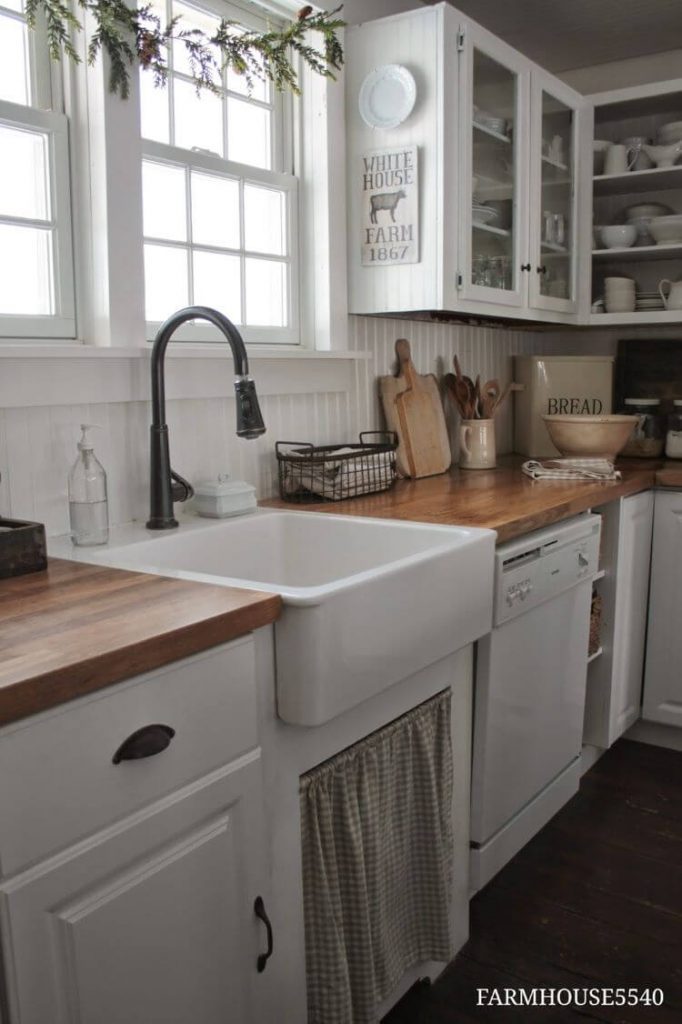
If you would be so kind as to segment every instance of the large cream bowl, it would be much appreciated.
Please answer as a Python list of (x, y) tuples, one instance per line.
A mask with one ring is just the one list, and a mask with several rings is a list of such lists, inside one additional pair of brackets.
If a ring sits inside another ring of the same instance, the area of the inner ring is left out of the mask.
[(623, 415), (604, 415), (600, 416), (555, 414), (542, 416), (551, 439), (562, 456), (575, 458), (602, 457), (613, 459), (624, 448), (640, 417)]
[(649, 229), (657, 244), (673, 244), (682, 242), (682, 215), (678, 214), (674, 215), (653, 217), (650, 223)]

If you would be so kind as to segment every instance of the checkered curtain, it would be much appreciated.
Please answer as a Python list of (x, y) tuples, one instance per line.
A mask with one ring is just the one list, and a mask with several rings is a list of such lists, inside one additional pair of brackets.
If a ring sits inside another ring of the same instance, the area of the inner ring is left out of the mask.
[(426, 960), (448, 961), (452, 955), (448, 915), (451, 887), (452, 835), (452, 755), (450, 739), (450, 690), (445, 691), (301, 777), (303, 873), (308, 1001), (308, 1024), (376, 1024), (377, 1008), (410, 966)]

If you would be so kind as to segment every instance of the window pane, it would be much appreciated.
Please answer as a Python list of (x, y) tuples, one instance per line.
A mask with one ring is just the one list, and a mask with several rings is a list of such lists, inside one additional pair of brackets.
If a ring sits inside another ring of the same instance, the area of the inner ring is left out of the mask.
[(228, 159), (258, 167), (270, 169), (271, 164), (270, 125), (270, 111), (236, 99), (228, 99)]
[(223, 156), (222, 109), (222, 100), (204, 89), (198, 96), (194, 85), (174, 77), (173, 82), (174, 93), (175, 133), (174, 141), (177, 146), (188, 149), (196, 148), (205, 150)]
[(194, 303), (211, 306), (222, 312), (232, 320), (238, 323), (242, 323), (240, 283), (240, 258), (236, 256), (194, 251), (193, 256)]
[(150, 321), (162, 321), (175, 310), (189, 304), (188, 279), (188, 253), (185, 249), (145, 244), (145, 276), (146, 318)]
[(23, 13), (24, 9), (24, 3), (20, 0), (0, 0), (0, 6), (18, 13)]
[(28, 30), (24, 23), (13, 18), (0, 16), (0, 99), (27, 105), (31, 103), (28, 39)]
[(50, 218), (47, 151), (47, 139), (44, 134), (0, 125), (0, 213), (9, 216), (46, 220)]
[(268, 326), (283, 327), (287, 324), (286, 307), (286, 265), (279, 262), (247, 258), (245, 262), (246, 310), (246, 324), (253, 326)]
[(141, 133), (143, 138), (154, 140), (166, 144), (170, 142), (169, 118), (169, 86), (155, 87), (153, 75), (150, 71), (140, 70), (140, 77)]
[(48, 230), (0, 224), (0, 252), (11, 253), (11, 259), (3, 260), (3, 268), (0, 277), (0, 314), (23, 315), (49, 315), (54, 313), (52, 259), (52, 232)]
[[(181, 2), (175, 2), (173, 6), (173, 17), (182, 18), (178, 26), (178, 31), (185, 31), (191, 29), (199, 29), (208, 39), (215, 34), (220, 24), (220, 19), (206, 13)], [(187, 48), (181, 40), (175, 40), (173, 44), (173, 70), (186, 75), (192, 75), (192, 70), (187, 53)], [(213, 46), (212, 51), (219, 69), (221, 64), (221, 58), (220, 51)]]
[(191, 175), (192, 239), (195, 244), (237, 249), (240, 247), (239, 202), (239, 186), (238, 181), (193, 171)]
[[(228, 89), (239, 94), (264, 102), (268, 102), (270, 98), (270, 83), (252, 76), (252, 89), (249, 93), (246, 77), (236, 73), (232, 68), (228, 68), (226, 84)], [(262, 66), (262, 61), (257, 62)]]
[(286, 255), (286, 247), (285, 194), (279, 191), (248, 184), (244, 185), (245, 231), (245, 246), (247, 250), (279, 255)]
[(143, 161), (143, 227), (145, 236), (180, 241), (187, 241), (185, 169), (150, 161)]

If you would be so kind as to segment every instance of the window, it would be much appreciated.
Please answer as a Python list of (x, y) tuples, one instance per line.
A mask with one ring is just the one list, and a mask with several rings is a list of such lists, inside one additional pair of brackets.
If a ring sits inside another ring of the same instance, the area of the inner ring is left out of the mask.
[(38, 108), (46, 103), (45, 85), (49, 78), (46, 53), (42, 63), (35, 59), (35, 38), (29, 34), (21, 0), (0, 0), (0, 207), (0, 335), (7, 337), (75, 337), (75, 329), (71, 240), (67, 124), (64, 115)]
[[(244, 81), (231, 70), (223, 73), (219, 94), (197, 93), (182, 44), (175, 44), (169, 58), (169, 77), (166, 89), (155, 88), (151, 74), (141, 71), (141, 121), (143, 140), (143, 189), (146, 313), (151, 337), (162, 319), (183, 304), (213, 305), (241, 326), (247, 342), (298, 342), (296, 278), (296, 178), (285, 170), (288, 156), (284, 103), (268, 83), (256, 81), (250, 95)], [(239, 9), (216, 4), (214, 10), (169, 0), (156, 10), (163, 24), (172, 17), (182, 17), (182, 27), (198, 27), (209, 35), (218, 26), (220, 16), (251, 26), (263, 27), (266, 23)], [(215, 339), (214, 329), (197, 325), (186, 328), (186, 339)]]

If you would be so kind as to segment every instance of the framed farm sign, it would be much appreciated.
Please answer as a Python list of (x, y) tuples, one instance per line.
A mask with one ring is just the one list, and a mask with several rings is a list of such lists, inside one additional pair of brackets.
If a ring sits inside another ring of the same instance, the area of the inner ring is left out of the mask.
[(368, 153), (362, 157), (361, 175), (362, 215), (362, 239), (361, 244), (362, 266), (385, 266), (393, 264), (419, 263), (419, 229), (418, 148), (412, 145)]

